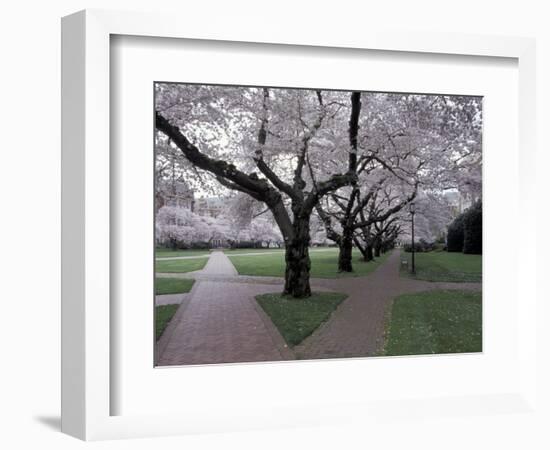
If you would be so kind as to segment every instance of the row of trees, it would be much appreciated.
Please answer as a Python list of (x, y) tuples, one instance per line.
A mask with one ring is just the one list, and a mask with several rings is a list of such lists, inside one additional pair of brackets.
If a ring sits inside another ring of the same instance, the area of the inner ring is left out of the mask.
[(425, 233), (441, 232), (444, 223), (448, 223), (448, 206), (443, 199), (446, 189), (457, 189), (464, 193), (481, 191), (481, 105), (478, 98), (423, 95), (189, 85), (158, 83), (156, 87), (156, 146), (158, 164), (164, 164), (176, 151), (179, 155), (178, 168), (186, 178), (200, 184), (202, 190), (222, 195), (228, 190), (235, 191), (270, 213), (284, 241), (286, 268), (284, 293), (297, 297), (309, 296), (311, 225), (317, 219), (323, 226), (327, 237), (339, 246), (339, 271), (353, 271), (351, 254), (354, 245), (359, 248), (367, 261), (387, 247), (393, 245), (398, 236), (408, 232), (407, 205), (413, 200), (426, 211)]
[(201, 216), (185, 208), (174, 206), (164, 206), (157, 211), (156, 224), (156, 238), (158, 243), (166, 247), (179, 248), (193, 248), (200, 247), (207, 248), (211, 247), (213, 242), (227, 242), (231, 245), (237, 246), (241, 243), (246, 243), (250, 246), (282, 246), (283, 242), (279, 230), (269, 220), (263, 219), (254, 220), (246, 227), (241, 227), (230, 217), (225, 216), (219, 217)]

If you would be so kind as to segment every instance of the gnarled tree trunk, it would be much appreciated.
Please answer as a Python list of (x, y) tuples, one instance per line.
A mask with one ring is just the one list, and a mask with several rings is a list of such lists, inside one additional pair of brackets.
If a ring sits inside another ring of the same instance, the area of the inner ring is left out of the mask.
[(341, 238), (338, 243), (339, 245), (338, 272), (353, 272), (352, 260), (353, 240), (353, 229), (349, 227), (343, 227), (343, 230)]
[(372, 261), (374, 258), (372, 244), (371, 246), (370, 244), (366, 246), (366, 252), (365, 261), (368, 262)]
[(309, 226), (309, 218), (298, 217), (294, 219), (293, 228), (293, 236), (287, 243), (285, 254), (286, 265), (284, 295), (290, 295), (296, 298), (302, 298), (311, 296), (310, 279), (310, 270), (311, 264), (309, 256), (310, 233)]
[(373, 249), (371, 244), (367, 243), (363, 244), (360, 240), (355, 237), (354, 236), (354, 240), (355, 244), (361, 253), (364, 262), (368, 262), (373, 260)]
[(374, 249), (374, 256), (376, 257), (380, 257), (381, 253), (381, 245), (379, 241), (378, 240), (375, 244)]

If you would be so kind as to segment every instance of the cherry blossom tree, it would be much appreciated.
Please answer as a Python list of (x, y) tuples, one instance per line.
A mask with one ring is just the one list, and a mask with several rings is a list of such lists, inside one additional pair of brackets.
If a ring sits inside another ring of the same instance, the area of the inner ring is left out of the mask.
[[(284, 242), (286, 267), (284, 293), (298, 298), (311, 295), (309, 280), (310, 265), (309, 248), (314, 234), (316, 242), (328, 238), (339, 246), (339, 270), (352, 271), (351, 255), (354, 244), (365, 250), (366, 259), (392, 245), (399, 235), (408, 232), (407, 205), (417, 198), (426, 205), (425, 211), (417, 216), (426, 236), (436, 234), (447, 216), (441, 194), (452, 188), (475, 201), (481, 197), (481, 101), (478, 97), (408, 94), (396, 94), (157, 83), (155, 94), (157, 172), (161, 178), (176, 174), (197, 184), (198, 189), (223, 198), (237, 198), (235, 213), (225, 215), (224, 232), (238, 239), (254, 239), (279, 234)], [(274, 223), (278, 231), (273, 233)]]
[(210, 240), (211, 236), (210, 224), (206, 222), (204, 217), (199, 216), (188, 209), (174, 206), (163, 206), (157, 211), (156, 222), (156, 237), (158, 242), (165, 245), (173, 247), (180, 246), (188, 246), (193, 242), (201, 241), (206, 242)]
[[(288, 90), (157, 84), (156, 99), (156, 128), (171, 144), (176, 146), (193, 166), (209, 173), (224, 187), (245, 193), (269, 208), (285, 241), (285, 257), (286, 265), (284, 293), (297, 297), (311, 296), (309, 279), (310, 265), (309, 253), (310, 237), (309, 221), (315, 206), (324, 195), (354, 181), (356, 174), (348, 170), (335, 170), (323, 179), (316, 179), (313, 166), (309, 162), (313, 147), (327, 145), (322, 139), (316, 141), (322, 130), (336, 120), (341, 107), (338, 101), (328, 101), (323, 91)], [(305, 173), (307, 169), (312, 182), (308, 184)]]
[[(395, 239), (395, 235), (401, 233), (406, 222), (396, 217), (417, 195), (419, 189), (428, 193), (434, 198), (445, 189), (470, 187), (474, 190), (480, 178), (480, 160), (481, 116), (479, 99), (470, 97), (458, 97), (392, 94), (364, 94), (356, 93), (353, 99), (349, 125), (350, 151), (348, 157), (349, 168), (358, 175), (358, 181), (329, 194), (327, 198), (316, 207), (326, 227), (327, 234), (340, 248), (338, 264), (339, 271), (352, 271), (352, 247), (353, 243), (363, 251), (365, 260), (370, 260), (375, 255), (389, 242)], [(441, 207), (430, 212), (431, 218)], [(431, 227), (436, 228), (432, 220)]]
[(158, 210), (156, 218), (156, 234), (157, 242), (164, 245), (172, 247), (190, 247), (195, 243), (200, 242), (209, 244), (215, 240), (236, 239), (229, 219), (222, 216), (218, 217), (202, 216), (197, 214), (186, 208), (175, 206), (163, 206)]

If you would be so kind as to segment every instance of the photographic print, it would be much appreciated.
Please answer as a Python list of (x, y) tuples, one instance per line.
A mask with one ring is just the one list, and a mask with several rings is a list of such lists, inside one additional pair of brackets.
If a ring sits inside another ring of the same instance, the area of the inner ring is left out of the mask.
[(482, 352), (482, 97), (475, 96), (192, 84), (175, 82), (154, 83), (155, 257), (155, 366), (164, 366), (360, 357)]

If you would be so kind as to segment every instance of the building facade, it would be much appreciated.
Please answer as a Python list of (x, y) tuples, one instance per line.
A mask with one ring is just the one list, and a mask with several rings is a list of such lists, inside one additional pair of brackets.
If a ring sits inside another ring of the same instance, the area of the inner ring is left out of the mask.
[(156, 191), (155, 206), (157, 211), (164, 206), (171, 206), (184, 208), (194, 212), (195, 208), (195, 204), (194, 193), (183, 180), (161, 180), (157, 182)]

